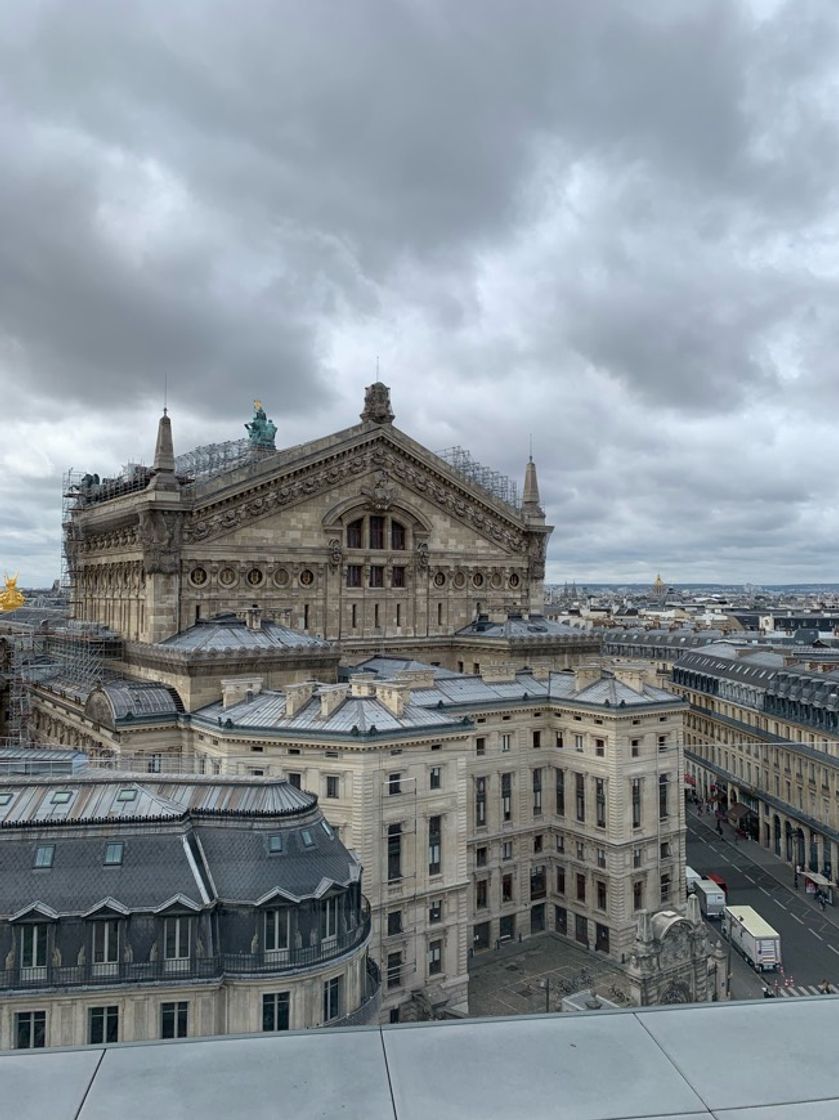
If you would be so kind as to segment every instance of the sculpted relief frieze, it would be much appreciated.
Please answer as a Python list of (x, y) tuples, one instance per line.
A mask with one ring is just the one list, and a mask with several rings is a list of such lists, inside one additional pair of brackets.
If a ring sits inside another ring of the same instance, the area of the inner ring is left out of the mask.
[[(363, 490), (373, 509), (388, 509), (397, 496), (397, 483), (433, 502), (455, 518), (469, 525), (511, 553), (527, 553), (529, 539), (512, 520), (508, 521), (461, 489), (422, 464), (392, 450), (379, 442), (356, 451), (339, 456), (326, 463), (303, 470), (291, 477), (263, 484), (259, 489), (196, 512), (184, 527), (184, 542), (191, 543), (207, 541), (307, 498), (328, 492), (337, 486), (374, 471), (373, 485)], [(419, 566), (423, 566), (423, 558), (418, 557)]]

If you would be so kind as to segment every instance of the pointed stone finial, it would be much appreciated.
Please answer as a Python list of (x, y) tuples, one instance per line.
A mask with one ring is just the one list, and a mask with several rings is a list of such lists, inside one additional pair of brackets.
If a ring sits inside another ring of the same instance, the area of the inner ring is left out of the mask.
[(150, 488), (157, 489), (179, 489), (179, 484), (175, 474), (175, 460), (171, 424), (166, 407), (159, 421)]
[(366, 388), (364, 408), (360, 416), (362, 421), (380, 424), (391, 424), (395, 417), (391, 407), (389, 387), (378, 381)]
[(544, 517), (544, 512), (541, 507), (536, 469), (535, 464), (531, 455), (526, 467), (522, 504), (522, 512), (528, 515)]

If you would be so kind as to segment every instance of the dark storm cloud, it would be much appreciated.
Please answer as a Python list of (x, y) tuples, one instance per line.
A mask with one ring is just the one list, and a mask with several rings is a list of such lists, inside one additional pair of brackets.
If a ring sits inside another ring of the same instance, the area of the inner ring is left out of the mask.
[[(45, 0), (11, 6), (0, 26), (0, 145), (0, 365), (7, 429), (1, 481), (8, 518), (4, 546), (46, 572), (54, 567), (36, 501), (57, 521), (60, 471), (71, 461), (111, 472), (123, 459), (148, 457), (165, 376), (179, 445), (238, 437), (251, 396), (263, 396), (288, 444), (352, 423), (379, 354), (401, 426), (435, 449), (461, 442), (483, 460), (520, 478), (530, 435), (534, 437), (545, 505), (557, 526), (550, 559), (554, 575), (600, 578), (667, 563), (667, 577), (769, 578), (829, 561), (835, 514), (830, 483), (839, 462), (824, 406), (835, 403), (837, 184), (839, 145), (833, 84), (839, 53), (839, 14), (831, 3), (709, 0), (617, 0), (611, 3), (414, 0), (197, 2)], [(32, 490), (20, 501), (20, 472)]]

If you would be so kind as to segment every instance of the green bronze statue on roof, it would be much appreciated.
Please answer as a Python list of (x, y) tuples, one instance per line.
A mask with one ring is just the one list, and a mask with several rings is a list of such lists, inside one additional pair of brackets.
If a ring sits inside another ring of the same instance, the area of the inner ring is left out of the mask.
[(254, 416), (252, 422), (244, 424), (249, 434), (249, 441), (252, 448), (275, 450), (275, 436), (278, 428), (266, 415), (260, 400), (253, 401), (254, 409)]

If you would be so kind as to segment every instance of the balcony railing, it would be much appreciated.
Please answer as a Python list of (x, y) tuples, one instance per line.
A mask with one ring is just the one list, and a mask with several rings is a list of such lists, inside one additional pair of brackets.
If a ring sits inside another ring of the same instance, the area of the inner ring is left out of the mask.
[(0, 970), (0, 991), (72, 987), (92, 985), (101, 986), (221, 979), (225, 976), (278, 975), (319, 966), (362, 946), (369, 938), (371, 923), (369, 906), (365, 905), (360, 923), (344, 933), (309, 947), (293, 947), (286, 950), (262, 953), (222, 953), (214, 956), (140, 962), (121, 962), (110, 964), (56, 965), (51, 963), (41, 967), (24, 967)]

